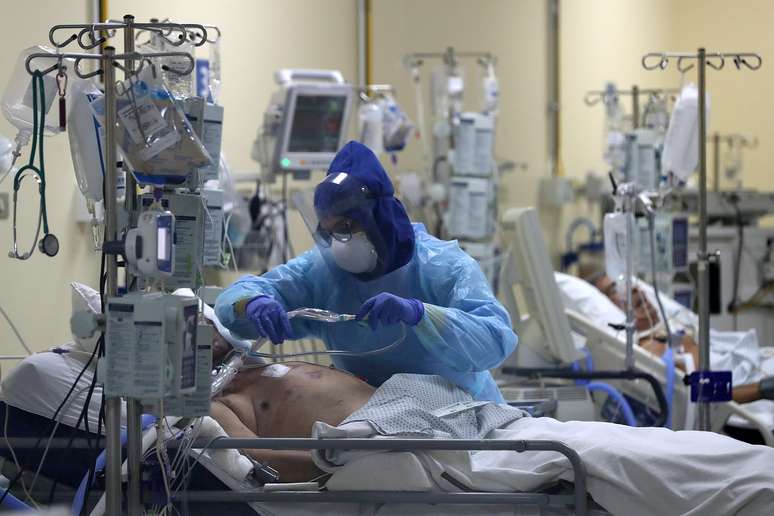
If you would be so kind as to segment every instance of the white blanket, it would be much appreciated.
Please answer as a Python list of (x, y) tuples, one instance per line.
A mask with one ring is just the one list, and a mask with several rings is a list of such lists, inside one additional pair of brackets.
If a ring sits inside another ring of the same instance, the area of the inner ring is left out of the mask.
[[(750, 445), (713, 433), (678, 431), (659, 428), (635, 428), (599, 422), (561, 422), (548, 418), (524, 418), (491, 433), (487, 438), (498, 439), (558, 440), (578, 451), (588, 471), (588, 489), (595, 501), (614, 514), (638, 515), (669, 514), (710, 515), (747, 514), (751, 515), (770, 514), (774, 503), (774, 449)], [(328, 484), (329, 489), (373, 489), (375, 480), (385, 485), (400, 485), (401, 479), (425, 473), (435, 490), (459, 491), (440, 475), (445, 472), (470, 488), (489, 491), (532, 491), (558, 480), (573, 480), (571, 466), (565, 457), (554, 452), (516, 452), (483, 451), (471, 454), (464, 452), (415, 452), (424, 471), (401, 471), (392, 460), (389, 468), (379, 468), (380, 454), (351, 452), (338, 454), (339, 465), (316, 457), (319, 466), (335, 473)], [(313, 437), (368, 437), (369, 424), (354, 423), (334, 428), (319, 421), (313, 428)], [(380, 477), (349, 473), (362, 470), (366, 462), (370, 471), (381, 471)], [(412, 461), (402, 461), (405, 467), (411, 467)]]

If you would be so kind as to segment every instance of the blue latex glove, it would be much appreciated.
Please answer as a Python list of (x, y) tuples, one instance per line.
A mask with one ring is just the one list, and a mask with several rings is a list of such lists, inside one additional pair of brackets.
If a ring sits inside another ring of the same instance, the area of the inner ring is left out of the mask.
[(420, 301), (416, 299), (407, 299), (388, 293), (381, 293), (366, 301), (361, 307), (356, 317), (359, 321), (367, 317), (372, 330), (376, 330), (379, 321), (384, 325), (394, 324), (402, 322), (410, 326), (415, 326), (420, 322), (424, 314), (424, 304)]
[(257, 296), (247, 303), (245, 310), (245, 314), (249, 320), (253, 322), (258, 333), (261, 337), (268, 338), (276, 345), (291, 337), (291, 329), (289, 320), (286, 312), (283, 306), (278, 302), (272, 298), (267, 296)]

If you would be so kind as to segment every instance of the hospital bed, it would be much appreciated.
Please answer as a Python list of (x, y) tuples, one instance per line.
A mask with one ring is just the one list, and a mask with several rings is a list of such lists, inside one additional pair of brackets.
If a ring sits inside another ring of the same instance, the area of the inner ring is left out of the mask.
[[(522, 514), (513, 507), (552, 507), (559, 510), (570, 505), (573, 514), (586, 514), (589, 502), (586, 494), (584, 466), (577, 454), (560, 442), (543, 441), (391, 439), (387, 442), (370, 439), (214, 439), (203, 438), (186, 452), (197, 464), (197, 471), (184, 491), (174, 494), (173, 499), (178, 505), (189, 504), (189, 515), (210, 514), (214, 503), (230, 514), (299, 514), (307, 506), (310, 513), (345, 514), (354, 507), (377, 504), (439, 504), (465, 506), (467, 512), (489, 513), (492, 508), (508, 508), (504, 514)], [(263, 486), (251, 479), (235, 478), (207, 453), (213, 450), (246, 447), (264, 449), (358, 449), (408, 451), (432, 449), (449, 450), (508, 450), (526, 453), (536, 450), (552, 450), (567, 457), (573, 469), (574, 489), (569, 492), (496, 493), (463, 491), (455, 493), (433, 492), (423, 488), (421, 481), (411, 490), (320, 490), (311, 484)], [(102, 441), (97, 434), (60, 425), (41, 473), (48, 482), (42, 482), (34, 495), (45, 501), (52, 482), (62, 483), (65, 487), (53, 501), (70, 501), (76, 487), (87, 471)], [(41, 440), (46, 443), (52, 426), (50, 419), (0, 402), (0, 415), (9, 414), (7, 433), (8, 439), (0, 439), (0, 454), (9, 456), (8, 467), (12, 465), (8, 442), (13, 441), (18, 460), (33, 471), (41, 459)], [(102, 491), (97, 481), (88, 506), (94, 506)], [(173, 441), (169, 443), (171, 452), (179, 441)]]
[[(394, 441), (379, 444), (379, 449), (423, 449), (434, 446), (446, 449), (505, 449), (528, 453), (533, 449), (554, 449), (568, 457), (574, 468), (573, 476), (579, 479), (573, 492), (542, 491), (523, 493), (447, 493), (423, 491), (421, 481), (411, 490), (390, 490), (387, 484), (379, 494), (374, 488), (355, 492), (309, 491), (310, 485), (294, 490), (292, 486), (274, 486), (267, 489), (253, 478), (239, 478), (212, 457), (210, 452), (227, 444), (224, 440), (207, 440), (185, 452), (194, 464), (188, 488), (176, 499), (179, 504), (190, 502), (189, 514), (210, 514), (212, 506), (203, 502), (205, 498), (221, 501), (221, 509), (233, 514), (259, 514), (285, 513), (283, 500), (315, 502), (311, 505), (292, 503), (294, 514), (304, 506), (317, 513), (322, 502), (330, 514), (344, 514), (348, 508), (383, 502), (385, 507), (396, 507), (408, 503), (466, 507), (468, 511), (487, 513), (493, 508), (509, 507), (503, 514), (513, 514), (514, 508), (524, 506), (562, 508), (569, 505), (582, 514), (587, 503), (584, 482), (585, 476), (583, 466), (574, 452), (559, 442), (491, 441)], [(0, 455), (7, 457), (3, 470), (8, 478), (16, 476), (16, 460), (28, 471), (23, 478), (29, 483), (40, 462), (54, 425), (53, 419), (56, 408), (63, 400), (68, 384), (74, 383), (85, 362), (71, 347), (72, 353), (49, 352), (32, 355), (5, 376), (3, 398), (0, 402), (0, 423), (8, 416), (5, 433), (8, 439), (0, 438)], [(103, 445), (95, 424), (99, 408), (99, 388), (89, 406), (89, 432), (80, 424), (76, 430), (77, 417), (82, 411), (86, 396), (75, 396), (73, 403), (66, 405), (58, 417), (62, 422), (53, 434), (49, 451), (32, 494), (36, 500), (46, 502), (55, 484), (53, 502), (71, 502), (78, 487)], [(354, 441), (337, 439), (329, 443), (316, 439), (301, 442), (294, 440), (266, 440), (260, 442), (259, 448), (330, 447), (374, 447), (373, 440)], [(86, 505), (90, 509), (97, 504), (102, 492), (101, 478), (98, 473)], [(78, 378), (76, 392), (85, 392), (91, 383), (90, 373)], [(10, 454), (9, 442), (13, 443), (16, 459)], [(18, 481), (13, 492), (22, 497)], [(177, 442), (173, 440), (169, 445), (171, 451)], [(255, 500), (248, 505), (246, 499)]]
[[(573, 331), (585, 337), (587, 347), (591, 353), (595, 368), (604, 369), (620, 368), (624, 364), (625, 352), (625, 342), (599, 328), (588, 319), (577, 312), (567, 308), (566, 312)], [(720, 432), (732, 416), (737, 416), (759, 432), (766, 445), (774, 447), (774, 433), (770, 423), (743, 405), (732, 402), (712, 404), (712, 431)], [(693, 406), (690, 401), (690, 389), (681, 381), (685, 373), (675, 368), (675, 378), (672, 402), (672, 425), (674, 429), (691, 429), (693, 425)], [(665, 386), (667, 379), (667, 371), (664, 362), (658, 357), (636, 345), (634, 349), (635, 368), (649, 373), (657, 378)], [(638, 382), (612, 382), (624, 394), (649, 406), (654, 406), (652, 391), (648, 385)]]

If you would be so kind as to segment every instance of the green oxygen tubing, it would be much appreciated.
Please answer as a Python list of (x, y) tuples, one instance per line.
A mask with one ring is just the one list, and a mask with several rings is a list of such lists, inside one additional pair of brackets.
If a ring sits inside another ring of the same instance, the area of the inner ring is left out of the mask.
[[(35, 70), (32, 75), (33, 130), (31, 151), (28, 164), (19, 169), (14, 177), (13, 188), (13, 242), (9, 257), (24, 260), (29, 259), (37, 246), (42, 253), (51, 257), (55, 256), (59, 250), (59, 241), (49, 230), (46, 202), (46, 184), (43, 143), (46, 111), (45, 106), (45, 90), (43, 76), (39, 70)], [(33, 177), (38, 184), (39, 202), (39, 211), (37, 227), (34, 239), (29, 251), (19, 254), (17, 235), (17, 217), (18, 195), (22, 181), (28, 177)], [(44, 234), (43, 238), (39, 240), (41, 227)], [(35, 165), (36, 150), (38, 157), (38, 166)]]

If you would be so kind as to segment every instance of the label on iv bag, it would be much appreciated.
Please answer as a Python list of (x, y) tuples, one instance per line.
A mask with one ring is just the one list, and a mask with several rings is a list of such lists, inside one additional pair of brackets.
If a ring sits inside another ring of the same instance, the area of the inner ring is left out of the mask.
[(160, 322), (146, 321), (135, 321), (134, 308), (131, 304), (110, 303), (108, 311), (106, 346), (106, 355), (107, 369), (105, 389), (106, 396), (157, 397), (162, 395), (164, 389), (163, 376), (163, 327)]
[(174, 273), (172, 278), (173, 282), (178, 283), (184, 286), (188, 286), (192, 284), (196, 273), (196, 225), (197, 221), (196, 217), (176, 216), (175, 221), (175, 256)]
[(223, 229), (223, 211), (221, 206), (208, 206), (207, 211), (209, 215), (205, 217), (203, 261), (203, 265), (208, 266), (217, 266), (222, 264), (222, 250), (221, 246)]
[[(196, 343), (196, 390), (191, 393), (168, 396), (164, 397), (164, 415), (170, 415), (184, 417), (198, 417), (210, 415), (210, 405), (212, 361), (212, 343), (214, 336), (214, 327), (207, 325), (199, 325), (197, 332)], [(142, 400), (145, 412), (160, 416), (160, 405), (157, 399)]]
[(212, 161), (212, 165), (207, 165), (199, 169), (199, 174), (200, 182), (204, 183), (208, 180), (218, 178), (223, 126), (223, 107), (211, 104), (204, 105), (204, 111), (202, 131), (200, 138), (204, 146)]
[(146, 136), (151, 135), (166, 128), (167, 124), (163, 118), (160, 111), (146, 95), (141, 97), (135, 97), (135, 102), (131, 102), (125, 106), (119, 109), (117, 113), (133, 142), (139, 145), (146, 143)]
[(117, 110), (117, 114), (130, 138), (134, 144), (144, 146), (137, 154), (143, 159), (147, 161), (168, 148), (176, 144), (180, 139), (178, 132), (169, 127), (160, 111), (148, 96), (135, 96), (133, 101)]

